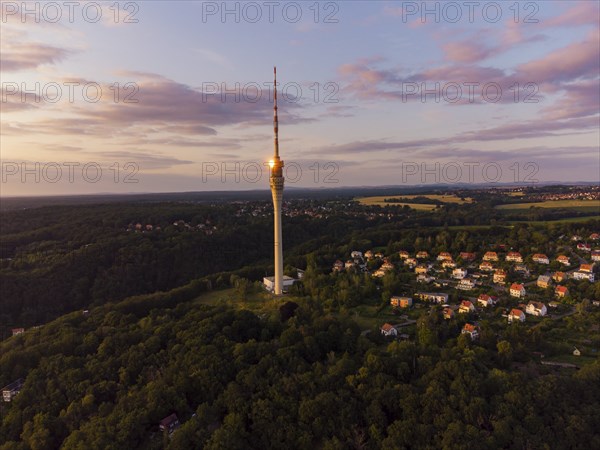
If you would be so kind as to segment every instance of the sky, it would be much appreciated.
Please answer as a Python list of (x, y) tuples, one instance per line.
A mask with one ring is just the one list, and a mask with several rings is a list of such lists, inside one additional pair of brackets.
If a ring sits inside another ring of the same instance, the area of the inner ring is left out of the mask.
[(2, 165), (1, 196), (268, 189), (268, 161), (273, 155), (273, 65), (278, 69), (280, 155), (285, 163), (286, 188), (472, 183), (600, 181), (600, 2), (592, 1), (453, 2), (355, 1), (333, 2), (234, 2), (167, 1), (109, 2), (2, 2), (0, 75), (2, 84), (0, 155)]

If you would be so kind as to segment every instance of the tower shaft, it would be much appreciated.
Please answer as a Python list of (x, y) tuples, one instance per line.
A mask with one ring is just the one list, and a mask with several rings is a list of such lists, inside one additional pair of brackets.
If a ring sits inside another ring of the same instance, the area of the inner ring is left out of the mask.
[(279, 156), (278, 127), (277, 92), (276, 81), (276, 68), (274, 68), (274, 117), (273, 121), (274, 125), (274, 156), (271, 162), (270, 185), (274, 209), (274, 293), (280, 296), (283, 292), (283, 259), (282, 236), (282, 227), (281, 220), (284, 179), (282, 169), (284, 165)]

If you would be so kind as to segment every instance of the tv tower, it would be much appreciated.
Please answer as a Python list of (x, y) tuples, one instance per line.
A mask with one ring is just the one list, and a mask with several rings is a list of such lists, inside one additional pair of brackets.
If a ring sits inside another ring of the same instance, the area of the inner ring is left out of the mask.
[(269, 161), (270, 171), (270, 186), (274, 208), (274, 264), (275, 268), (274, 277), (274, 293), (280, 296), (283, 292), (283, 262), (282, 239), (281, 214), (282, 201), (284, 185), (284, 178), (282, 172), (284, 163), (279, 156), (278, 133), (277, 95), (276, 78), (276, 67), (274, 67), (274, 117), (273, 121), (274, 127), (274, 157)]

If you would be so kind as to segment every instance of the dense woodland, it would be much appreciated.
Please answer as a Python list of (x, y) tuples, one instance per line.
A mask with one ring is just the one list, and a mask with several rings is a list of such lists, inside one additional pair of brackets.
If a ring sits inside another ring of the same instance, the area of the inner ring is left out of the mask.
[[(421, 307), (407, 341), (382, 338), (377, 327), (367, 330), (355, 320), (355, 307), (384, 308), (392, 295), (417, 290), (413, 273), (401, 267), (379, 280), (358, 272), (331, 273), (333, 261), (347, 258), (352, 250), (376, 249), (387, 255), (397, 255), (399, 250), (436, 252), (479, 252), (500, 246), (517, 249), (527, 257), (538, 251), (553, 256), (569, 247), (569, 236), (600, 231), (600, 222), (510, 223), (516, 213), (520, 221), (533, 214), (552, 219), (560, 210), (500, 214), (492, 208), (498, 199), (473, 192), (474, 204), (442, 206), (434, 212), (420, 212), (398, 206), (362, 207), (348, 199), (295, 201), (287, 205), (288, 216), (284, 217), (286, 273), (305, 268), (304, 279), (296, 284), (286, 298), (274, 301), (258, 312), (246, 304), (247, 297), (261, 295), (256, 281), (271, 272), (272, 219), (267, 202), (221, 203), (155, 203), (60, 206), (11, 211), (2, 214), (0, 323), (6, 339), (10, 326), (28, 326), (26, 333), (0, 341), (0, 386), (22, 377), (26, 384), (11, 403), (0, 403), (0, 449), (261, 449), (363, 449), (464, 448), (581, 449), (600, 448), (600, 363), (598, 358), (576, 370), (539, 365), (539, 354), (550, 356), (569, 350), (568, 337), (586, 338), (590, 348), (600, 348), (600, 310), (589, 303), (600, 298), (600, 283), (572, 282), (563, 308), (577, 308), (557, 322), (549, 319), (507, 326), (500, 307), (486, 316), (443, 320), (441, 307)], [(182, 426), (170, 436), (159, 431), (158, 421), (175, 412)], [(477, 319), (481, 323), (482, 337), (475, 342), (459, 332), (464, 323)], [(202, 300), (228, 287), (229, 301), (218, 305)], [(135, 230), (136, 224), (153, 224), (154, 230)], [(538, 271), (557, 269), (556, 262)], [(181, 220), (190, 226), (173, 225)]]
[[(122, 449), (126, 448), (219, 449), (250, 448), (397, 449), (420, 448), (551, 448), (587, 449), (600, 447), (600, 365), (597, 361), (578, 371), (547, 369), (527, 363), (522, 349), (539, 344), (539, 336), (514, 323), (500, 342), (473, 344), (467, 337), (445, 327), (437, 310), (419, 320), (415, 342), (387, 342), (375, 332), (365, 336), (351, 319), (328, 315), (317, 301), (304, 300), (292, 318), (283, 323), (277, 311), (261, 319), (251, 312), (227, 307), (209, 307), (187, 300), (201, 289), (198, 285), (183, 292), (122, 302), (93, 309), (88, 316), (74, 312), (34, 332), (1, 343), (0, 371), (3, 381), (27, 375), (24, 389), (3, 412), (0, 439), (2, 449)], [(169, 438), (158, 431), (157, 422), (175, 411), (183, 425)], [(571, 327), (584, 327), (600, 319), (599, 313), (574, 318)], [(170, 303), (170, 307), (153, 307)]]

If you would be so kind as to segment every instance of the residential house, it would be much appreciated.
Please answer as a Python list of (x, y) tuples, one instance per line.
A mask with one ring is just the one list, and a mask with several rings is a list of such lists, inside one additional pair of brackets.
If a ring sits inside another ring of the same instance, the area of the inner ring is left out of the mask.
[(429, 269), (428, 270), (428, 266), (424, 264), (419, 264), (415, 269), (415, 273), (418, 274), (427, 274)]
[(496, 298), (491, 296), (487, 294), (480, 294), (477, 300), (478, 304), (479, 304), (484, 307), (492, 306), (495, 304)]
[(553, 273), (552, 278), (555, 282), (561, 282), (565, 280), (566, 280), (567, 277), (565, 273), (560, 271), (558, 271)]
[(174, 432), (180, 425), (177, 415), (173, 413), (160, 421), (159, 426), (160, 431), (165, 432), (165, 431), (170, 434)]
[(525, 277), (529, 277), (530, 273), (530, 272), (526, 265), (522, 264), (516, 264), (514, 268), (514, 271)]
[(523, 260), (522, 255), (518, 252), (508, 252), (506, 256), (506, 261), (515, 262), (523, 262)]
[(516, 309), (512, 309), (508, 315), (508, 323), (517, 322), (524, 322), (525, 320), (525, 314), (524, 312), (520, 310), (515, 308)]
[(551, 286), (551, 277), (548, 275), (540, 275), (537, 280), (537, 286), (541, 288), (545, 289)]
[(466, 262), (475, 260), (476, 256), (476, 254), (471, 252), (461, 252), (460, 255), (459, 255), (462, 260)]
[(581, 356), (581, 351), (577, 348), (575, 347), (572, 353), (575, 356)]
[(413, 303), (413, 299), (411, 297), (397, 296), (392, 296), (390, 300), (390, 304), (395, 307), (406, 308), (410, 307)]
[(411, 268), (415, 267), (418, 264), (416, 259), (414, 258), (408, 258), (404, 260), (404, 264), (410, 267)]
[(349, 270), (350, 269), (354, 268), (355, 264), (353, 260), (347, 260), (345, 264), (345, 269)]
[(420, 283), (430, 283), (435, 280), (435, 278), (424, 274), (421, 274), (417, 275), (416, 281)]
[(24, 378), (20, 378), (6, 386), (2, 388), (2, 398), (4, 402), (11, 402), (14, 397), (20, 392), (24, 384)]
[(362, 259), (363, 257), (363, 253), (355, 250), (351, 252), (351, 258), (354, 259)]
[(479, 269), (483, 271), (493, 271), (494, 269), (494, 268), (492, 263), (488, 261), (484, 261), (479, 265)]
[(374, 254), (375, 258), (379, 259), (383, 259), (384, 255), (383, 253), (379, 252), (378, 252)]
[(23, 334), (25, 332), (25, 328), (19, 327), (21, 328), (15, 328), (11, 329), (12, 335), (13, 336), (20, 335), (18, 334)]
[(590, 240), (600, 240), (600, 234), (596, 233), (592, 233), (589, 237)]
[(471, 301), (467, 300), (462, 300), (459, 307), (458, 312), (461, 313), (470, 313), (475, 311), (475, 308)]
[(498, 253), (489, 251), (490, 252), (486, 252), (483, 257), (483, 261), (498, 261), (499, 259), (497, 254)]
[(547, 310), (546, 305), (540, 302), (536, 302), (532, 301), (527, 304), (525, 312), (531, 315), (543, 317), (547, 314)]
[(582, 236), (578, 235), (572, 235), (574, 236), (570, 239), (573, 241), (579, 241), (583, 239)]
[(448, 294), (444, 293), (432, 293), (420, 292), (416, 294), (417, 297), (424, 301), (430, 301), (442, 304), (447, 303), (448, 299)]
[(578, 270), (580, 271), (577, 271), (573, 272), (573, 279), (578, 280), (582, 280), (586, 279), (591, 282), (595, 281), (594, 273)]
[(570, 258), (565, 255), (559, 255), (556, 259), (558, 262), (562, 264), (567, 266), (570, 265)]
[(399, 252), (399, 256), (401, 259), (405, 259), (410, 257), (410, 255), (408, 251), (405, 251), (403, 250)]
[(548, 304), (549, 307), (554, 309), (558, 308), (559, 305), (560, 307), (560, 303), (556, 301), (550, 301)]
[(555, 289), (555, 294), (558, 298), (562, 298), (566, 297), (569, 293), (568, 288), (565, 286), (557, 286)]
[(454, 316), (454, 311), (449, 307), (445, 307), (443, 310), (443, 315), (444, 319), (452, 319)]
[(459, 282), (456, 287), (457, 289), (464, 290), (471, 290), (475, 287), (475, 283), (472, 279), (466, 278), (462, 278)]
[(594, 250), (593, 252), (592, 250), (591, 257), (592, 261), (600, 262), (600, 250)]
[(381, 269), (387, 272), (392, 270), (395, 268), (394, 264), (388, 261), (386, 261), (382, 264)]
[(429, 258), (429, 255), (427, 251), (419, 251), (418, 253), (417, 251), (416, 258), (419, 259), (425, 259)]
[(533, 261), (540, 264), (549, 264), (550, 262), (548, 257), (544, 254), (534, 254), (532, 258)]
[(465, 278), (467, 274), (467, 270), (462, 268), (455, 268), (452, 273), (452, 277), (459, 280)]
[(592, 273), (593, 271), (594, 264), (581, 264), (579, 270), (581, 272), (583, 272)]
[(397, 336), (398, 333), (396, 329), (390, 324), (389, 323), (385, 323), (380, 329), (381, 334), (385, 336)]
[(339, 272), (343, 270), (345, 266), (344, 267), (344, 263), (340, 260), (336, 260), (334, 264), (333, 265), (333, 271), (335, 271)]
[(503, 271), (505, 270), (497, 269), (499, 270), (496, 270), (493, 276), (493, 282), (496, 283), (504, 283), (506, 279), (507, 274)]
[(452, 261), (453, 259), (450, 253), (446, 252), (440, 252), (437, 258), (438, 261)]
[(582, 251), (589, 252), (591, 251), (591, 246), (588, 244), (583, 243), (579, 243), (577, 246), (577, 249)]
[(468, 334), (472, 341), (473, 340), (477, 339), (479, 336), (479, 327), (475, 325), (468, 323), (466, 323), (463, 327), (461, 331), (461, 334)]
[(524, 285), (522, 284), (517, 283), (513, 283), (510, 287), (510, 292), (509, 290), (510, 295), (514, 297), (521, 298), (525, 296), (526, 295), (526, 291)]
[(454, 268), (456, 267), (456, 263), (452, 260), (445, 260), (442, 262), (442, 266), (444, 269), (449, 268)]
[(366, 251), (364, 255), (368, 260), (373, 259), (373, 252), (371, 250), (367, 250), (369, 251)]

